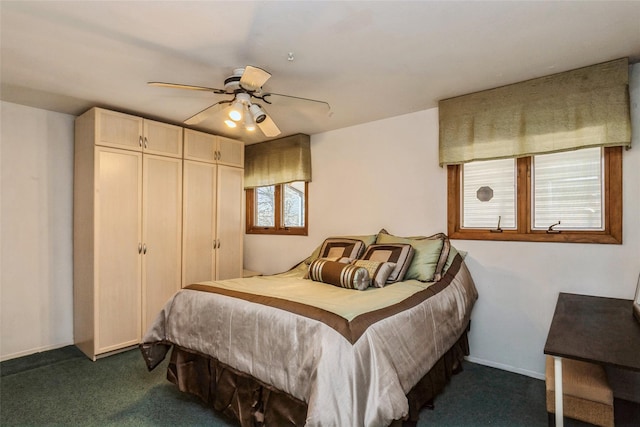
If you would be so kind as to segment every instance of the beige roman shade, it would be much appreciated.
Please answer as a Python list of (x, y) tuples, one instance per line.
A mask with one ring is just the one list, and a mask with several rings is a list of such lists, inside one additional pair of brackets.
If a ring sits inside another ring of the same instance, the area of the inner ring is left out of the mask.
[(439, 159), (440, 165), (457, 164), (478, 160), (519, 157), (536, 154), (564, 151), (597, 146), (631, 146), (631, 138), (628, 83), (629, 79), (628, 59), (624, 58), (604, 63), (440, 101), (439, 105), (440, 151)]
[(287, 183), (297, 181), (311, 182), (311, 167), (310, 136), (305, 134), (297, 134), (292, 136), (245, 146), (245, 177), (244, 182), (245, 188), (250, 188)]

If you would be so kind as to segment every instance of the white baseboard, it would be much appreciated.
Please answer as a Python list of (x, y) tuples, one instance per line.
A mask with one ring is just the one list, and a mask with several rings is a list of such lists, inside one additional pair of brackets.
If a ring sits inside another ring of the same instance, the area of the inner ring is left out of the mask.
[(20, 357), (27, 356), (33, 354), (56, 349), (64, 347), (69, 345), (73, 345), (74, 343), (72, 340), (71, 342), (54, 344), (33, 349), (26, 350), (14, 353), (4, 355), (0, 355), (0, 362), (13, 359)]
[(512, 366), (499, 363), (470, 356), (466, 356), (465, 359), (473, 363), (491, 367), (514, 373), (519, 374), (538, 379), (543, 380), (545, 379), (545, 374), (524, 369), (518, 368)]

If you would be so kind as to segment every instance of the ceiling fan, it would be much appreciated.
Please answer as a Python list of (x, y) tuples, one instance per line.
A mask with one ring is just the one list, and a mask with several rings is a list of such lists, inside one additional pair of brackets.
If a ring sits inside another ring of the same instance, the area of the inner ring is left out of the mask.
[(149, 85), (164, 87), (212, 92), (217, 95), (227, 95), (233, 98), (220, 101), (202, 110), (184, 121), (187, 125), (196, 125), (207, 119), (212, 118), (221, 113), (223, 122), (230, 128), (236, 128), (242, 125), (246, 131), (253, 132), (257, 126), (266, 137), (274, 137), (280, 135), (281, 131), (257, 100), (261, 101), (265, 104), (272, 104), (272, 99), (282, 97), (324, 105), (330, 110), (329, 104), (323, 101), (263, 91), (262, 87), (271, 76), (269, 72), (257, 67), (247, 66), (233, 70), (233, 74), (224, 80), (224, 89), (162, 82), (148, 82)]

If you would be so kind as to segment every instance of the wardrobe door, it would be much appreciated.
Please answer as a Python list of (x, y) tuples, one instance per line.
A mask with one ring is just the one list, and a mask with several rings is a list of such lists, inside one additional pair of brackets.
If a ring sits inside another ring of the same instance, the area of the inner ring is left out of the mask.
[(216, 174), (217, 166), (213, 164), (194, 161), (184, 160), (183, 203), (183, 264), (182, 287), (197, 282), (214, 280), (216, 267), (214, 254), (217, 242), (215, 232), (216, 190)]
[(219, 242), (216, 252), (216, 279), (221, 280), (242, 277), (243, 267), (243, 240), (245, 219), (243, 213), (244, 192), (243, 187), (244, 170), (238, 168), (218, 165), (216, 234)]
[(95, 114), (95, 144), (99, 145), (138, 151), (142, 151), (143, 118), (117, 112), (96, 108), (89, 112), (89, 114)]
[(142, 186), (142, 154), (138, 152), (96, 147), (95, 152), (95, 241), (94, 245), (95, 267), (95, 301), (96, 317), (95, 332), (96, 336), (95, 355), (138, 343), (141, 337), (141, 256), (138, 250), (141, 242)]
[(217, 163), (222, 165), (235, 166), (240, 168), (244, 168), (244, 143), (240, 141), (220, 136), (217, 136), (218, 148)]
[(217, 149), (217, 136), (189, 129), (184, 129), (184, 160), (193, 160), (211, 163), (215, 163), (218, 156)]
[(182, 196), (182, 159), (144, 154), (143, 159), (143, 217), (142, 257), (143, 261), (142, 280), (142, 290), (143, 334), (155, 319), (168, 300), (181, 286)]
[(144, 119), (143, 124), (143, 152), (150, 154), (157, 154), (172, 157), (181, 158), (183, 153), (183, 128), (173, 125), (155, 121)]

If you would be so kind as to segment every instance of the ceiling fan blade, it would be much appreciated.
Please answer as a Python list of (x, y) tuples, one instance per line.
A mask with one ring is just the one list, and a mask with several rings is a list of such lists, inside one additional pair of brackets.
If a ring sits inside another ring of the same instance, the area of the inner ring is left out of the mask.
[(276, 125), (268, 114), (265, 119), (260, 123), (256, 123), (265, 136), (270, 137), (274, 137), (280, 135), (281, 133), (280, 129)]
[(218, 94), (226, 94), (225, 90), (214, 88), (197, 86), (181, 84), (170, 83), (164, 82), (148, 82), (147, 84), (151, 86), (164, 87), (180, 89), (196, 90), (201, 91), (207, 91), (212, 92)]
[(240, 85), (244, 88), (248, 90), (254, 91), (260, 89), (271, 76), (271, 74), (263, 69), (251, 66), (246, 66), (244, 71), (240, 80)]
[(277, 98), (278, 97), (286, 98), (294, 100), (309, 102), (313, 103), (318, 106), (322, 106), (326, 108), (329, 115), (331, 114), (331, 108), (330, 104), (324, 101), (301, 97), (289, 95), (274, 93), (264, 93), (261, 97), (266, 103), (270, 104), (272, 103), (268, 98), (272, 96)]
[(230, 105), (231, 101), (221, 101), (210, 106), (202, 110), (184, 121), (185, 124), (192, 125), (196, 125), (218, 113), (226, 108)]

